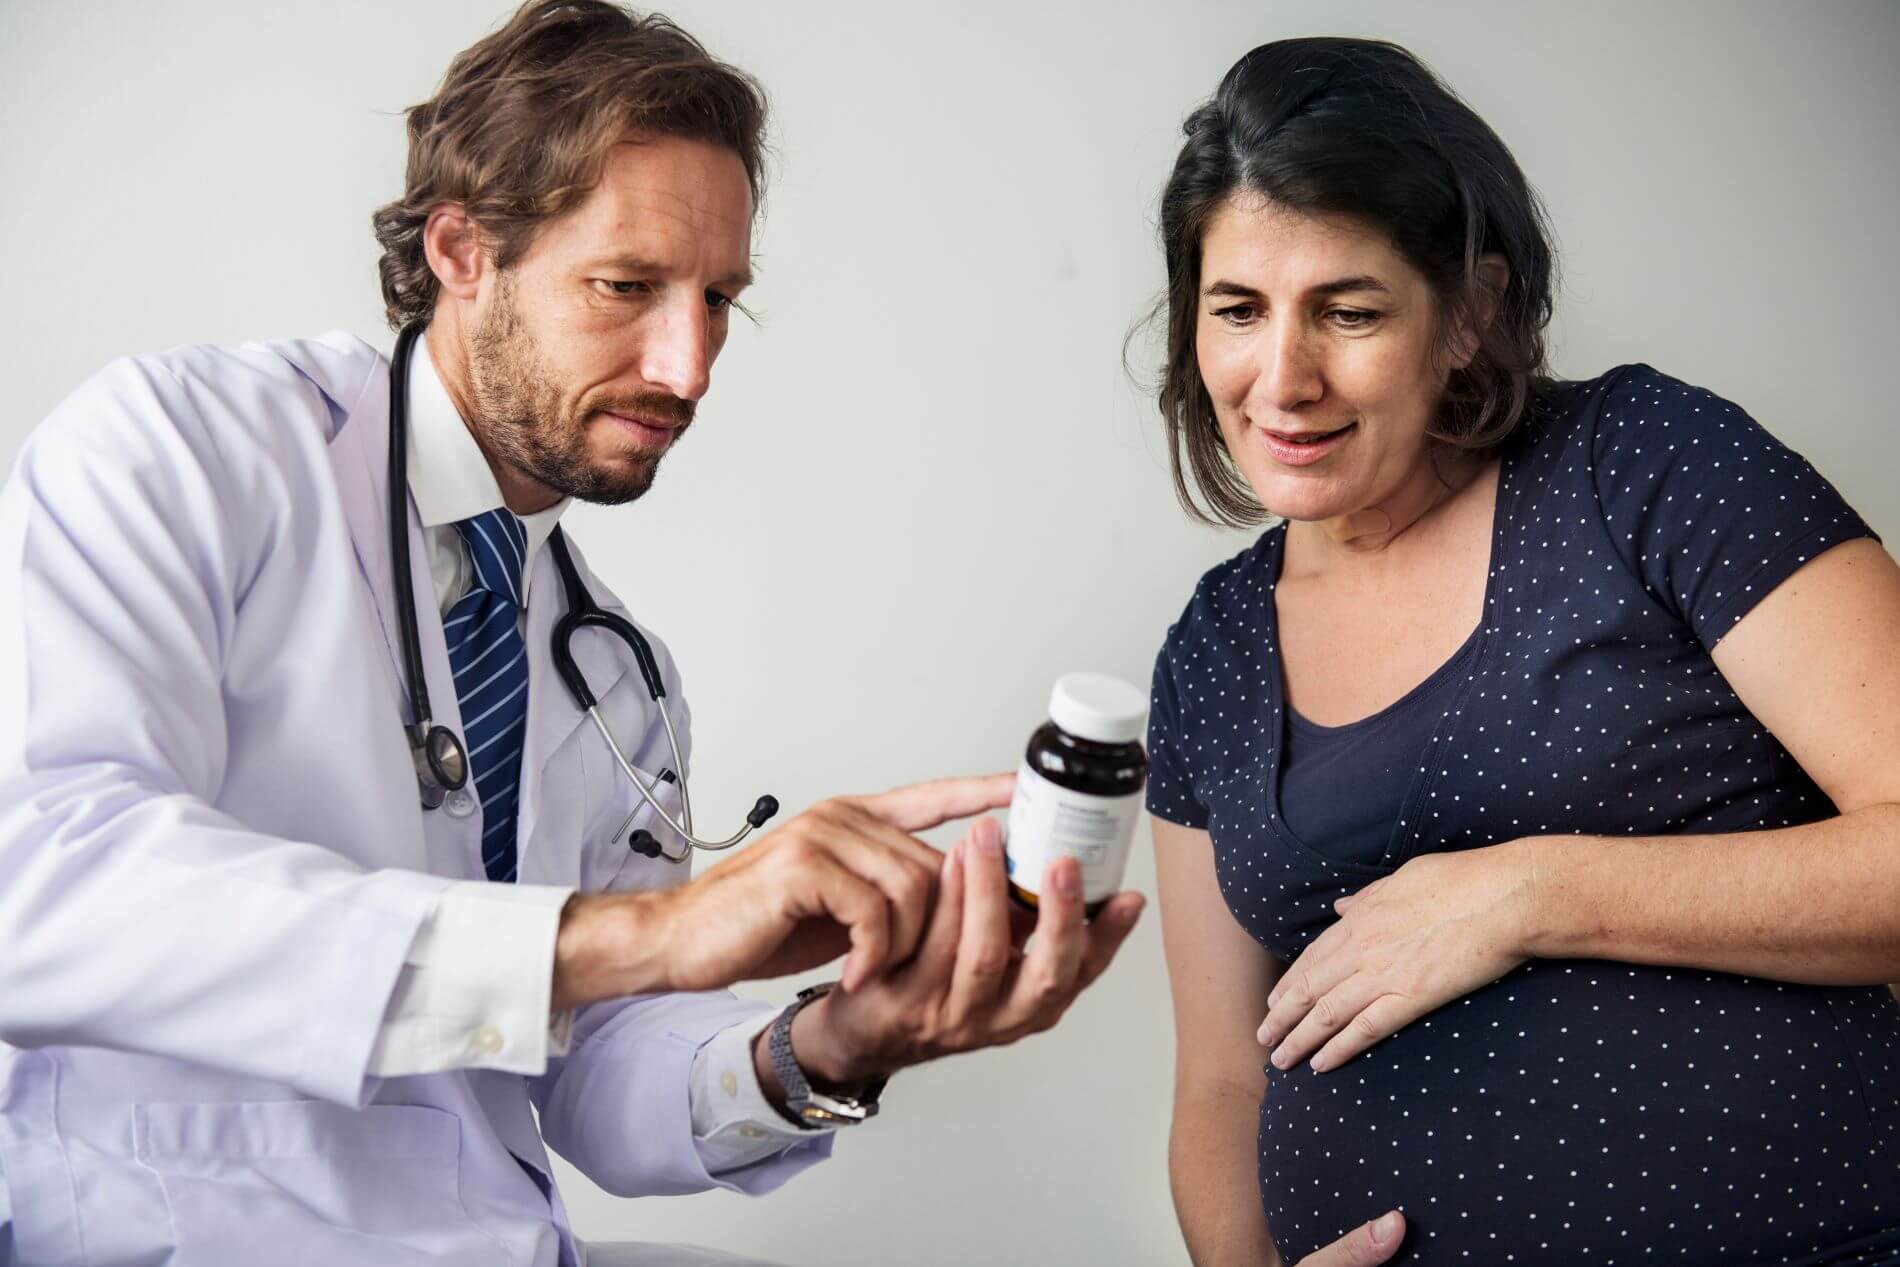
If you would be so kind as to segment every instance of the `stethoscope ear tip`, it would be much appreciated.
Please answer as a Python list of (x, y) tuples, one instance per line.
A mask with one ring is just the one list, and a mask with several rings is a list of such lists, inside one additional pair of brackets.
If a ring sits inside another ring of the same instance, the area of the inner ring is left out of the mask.
[(758, 829), (779, 811), (779, 802), (769, 794), (760, 797), (745, 819), (753, 829)]

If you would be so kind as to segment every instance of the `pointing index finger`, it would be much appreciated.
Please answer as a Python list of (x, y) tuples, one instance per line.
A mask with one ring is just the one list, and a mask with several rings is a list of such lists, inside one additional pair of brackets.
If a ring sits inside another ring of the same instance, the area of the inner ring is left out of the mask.
[(901, 831), (915, 832), (1008, 805), (1013, 794), (1016, 776), (1011, 772), (992, 775), (941, 779), (915, 784), (878, 794), (848, 798), (856, 805)]

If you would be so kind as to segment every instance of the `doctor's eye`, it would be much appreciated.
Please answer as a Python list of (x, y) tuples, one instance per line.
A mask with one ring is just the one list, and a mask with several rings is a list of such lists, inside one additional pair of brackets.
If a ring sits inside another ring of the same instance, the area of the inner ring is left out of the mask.
[(600, 283), (616, 296), (625, 297), (646, 293), (651, 290), (649, 283), (642, 281), (631, 281), (607, 280), (603, 279)]
[(710, 291), (706, 293), (705, 299), (708, 309), (718, 315), (726, 312), (736, 305), (736, 301), (733, 297)]

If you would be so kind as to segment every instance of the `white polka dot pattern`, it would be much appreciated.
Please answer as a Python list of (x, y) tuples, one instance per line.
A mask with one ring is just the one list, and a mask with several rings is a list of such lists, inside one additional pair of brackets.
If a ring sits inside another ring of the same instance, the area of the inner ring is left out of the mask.
[[(1557, 390), (1506, 451), (1500, 477), (1484, 617), (1465, 677), (1437, 693), (1417, 739), (1420, 758), (1382, 860), (1347, 861), (1288, 829), (1279, 804), (1283, 699), (1272, 598), (1284, 526), (1205, 575), (1157, 660), (1150, 728), (1150, 809), (1163, 818), (1210, 830), (1222, 892), (1238, 921), (1275, 956), (1289, 961), (1335, 918), (1330, 903), (1420, 852), (1476, 847), (1537, 833), (1666, 834), (1742, 831), (1814, 821), (1834, 808), (1728, 688), (1708, 650), (1760, 598), (1822, 549), (1870, 531), (1816, 471), (1728, 402), (1640, 365)], [(1534, 963), (1415, 1024), (1334, 1073), (1272, 1072), (1259, 1120), (1261, 1198), (1280, 1250), (1292, 1262), (1388, 1207), (1405, 1209), (1413, 1229), (1396, 1263), (1900, 1263), (1900, 1005), (1882, 988), (1820, 988), (1693, 971), (1587, 961)]]

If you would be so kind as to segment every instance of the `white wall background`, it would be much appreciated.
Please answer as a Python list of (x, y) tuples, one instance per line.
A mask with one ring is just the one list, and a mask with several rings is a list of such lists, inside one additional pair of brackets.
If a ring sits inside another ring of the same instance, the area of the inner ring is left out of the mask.
[[(772, 95), (779, 160), (760, 239), (759, 330), (737, 321), (699, 427), (637, 507), (574, 515), (592, 562), (677, 651), (696, 705), (700, 804), (736, 813), (767, 789), (790, 806), (933, 775), (1012, 768), (1059, 672), (1089, 666), (1145, 682), (1155, 647), (1201, 571), (1245, 539), (1190, 526), (1173, 506), (1153, 407), (1121, 372), (1122, 335), (1162, 284), (1153, 215), (1183, 117), (1246, 48), (1294, 33), (1395, 38), (1425, 57), (1501, 132), (1549, 203), (1565, 264), (1556, 365), (1575, 377), (1639, 359), (1733, 397), (1819, 465), (1890, 541), (1900, 536), (1900, 448), (1890, 378), (1900, 337), (1899, 4), (1176, 3), (921, 4), (676, 0), (667, 9), (719, 54), (759, 74)], [(368, 215), (400, 187), (403, 107), (428, 95), (452, 54), (502, 20), (505, 0), (341, 0), (319, 4), (0, 1), (0, 463), (65, 392), (117, 353), (347, 328), (384, 342)], [(1157, 924), (1148, 919), (1111, 973), (1052, 1036), (903, 1075), (886, 1093), (887, 1117), (839, 1143), (837, 1159), (760, 1202), (727, 1195), (623, 1203), (564, 1177), (583, 1234), (707, 1242), (801, 1264), (1183, 1263), (1164, 1178), (1171, 1041)], [(1152, 893), (1153, 863), (1142, 851), (1130, 881)]]

